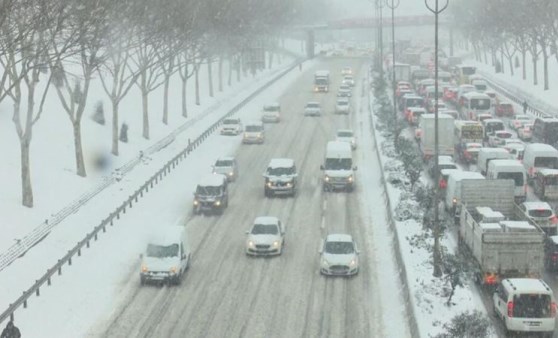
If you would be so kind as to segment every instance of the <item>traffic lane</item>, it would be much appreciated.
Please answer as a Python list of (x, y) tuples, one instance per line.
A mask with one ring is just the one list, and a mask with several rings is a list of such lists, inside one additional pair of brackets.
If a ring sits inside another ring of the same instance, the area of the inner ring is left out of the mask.
[[(236, 265), (239, 263), (236, 261), (231, 264), (226, 264), (226, 258), (232, 256), (229, 254), (221, 259), (220, 269), (218, 274), (212, 274), (209, 278), (209, 280), (216, 284), (208, 287), (207, 281), (203, 286), (205, 288), (199, 292), (201, 283), (208, 280), (208, 273), (204, 274), (204, 278), (200, 281), (196, 281), (196, 276), (200, 276), (202, 274), (196, 275), (193, 268), (187, 278), (189, 285), (199, 285), (193, 289), (199, 290), (197, 291), (195, 296), (189, 295), (190, 299), (183, 305), (187, 307), (178, 311), (169, 311), (169, 309), (173, 309), (177, 307), (172, 304), (175, 301), (176, 297), (172, 296), (167, 298), (171, 298), (171, 304), (169, 306), (163, 307), (159, 310), (166, 312), (170, 312), (172, 318), (172, 313), (176, 312), (180, 313), (179, 320), (169, 320), (169, 313), (164, 316), (165, 320), (164, 323), (170, 322), (172, 329), (171, 334), (175, 332), (183, 332), (180, 328), (180, 324), (185, 323), (188, 330), (183, 333), (193, 333), (197, 332), (201, 334), (203, 333), (210, 334), (215, 327), (224, 327), (221, 325), (216, 326), (214, 325), (207, 325), (210, 324), (206, 319), (211, 317), (214, 312), (215, 311), (211, 311), (204, 313), (203, 308), (215, 308), (215, 303), (205, 297), (200, 298), (199, 294), (204, 295), (214, 294), (214, 293), (220, 292), (219, 297), (217, 297), (217, 308), (219, 308), (219, 304), (222, 304), (221, 300), (226, 298), (227, 295), (222, 292), (223, 289), (231, 289), (231, 283), (225, 283), (225, 286), (221, 283), (216, 283), (215, 280), (217, 277), (219, 280), (228, 279), (223, 276), (225, 274), (233, 276), (232, 271), (226, 269), (227, 266)], [(222, 241), (216, 248), (209, 248), (211, 243), (210, 241), (200, 249), (200, 252), (193, 257), (192, 266), (201, 265), (211, 266), (211, 259), (206, 265), (204, 261), (196, 262), (196, 257), (200, 256), (205, 257), (212, 256), (210, 255), (204, 255), (204, 251), (211, 251), (228, 252), (230, 253), (235, 252), (234, 249), (228, 250), (227, 243), (233, 243), (231, 242), (240, 243), (234, 245), (239, 245), (243, 244), (243, 236), (239, 236), (238, 240), (234, 237), (238, 237), (239, 231), (238, 231), (233, 234), (228, 233), (220, 238), (227, 238), (224, 244)], [(234, 276), (241, 278), (234, 278), (234, 279), (243, 281), (239, 283), (233, 282), (236, 290), (231, 298), (239, 300), (238, 293), (238, 289), (242, 287), (250, 286), (245, 294), (249, 294), (254, 293), (254, 288), (250, 283), (250, 279), (242, 278), (242, 276), (249, 276), (258, 271), (252, 271), (249, 266), (243, 266), (239, 267), (237, 266), (235, 270), (239, 270), (243, 272), (238, 276)], [(165, 333), (163, 332), (169, 333), (168, 329), (168, 325), (163, 325), (156, 323), (152, 323), (152, 325), (149, 325), (149, 332), (156, 334), (160, 332)], [(235, 312), (240, 314), (244, 319), (243, 311), (237, 311), (238, 306), (234, 307), (224, 307), (225, 311), (222, 311), (230, 316), (231, 312)], [(225, 215), (217, 220), (217, 222), (211, 225), (215, 228), (219, 228), (220, 223), (231, 223), (226, 219), (228, 214), (226, 212)], [(252, 217), (240, 217), (241, 219), (244, 218), (245, 220), (241, 222), (238, 221), (238, 216), (237, 214), (233, 223), (241, 223), (250, 224), (253, 219)], [(197, 308), (197, 306), (191, 304), (203, 305), (201, 309), (199, 309), (203, 311), (188, 311), (188, 305), (193, 308)], [(306, 207), (303, 207), (302, 211), (303, 215), (301, 218), (303, 221), (302, 223), (313, 223), (311, 222), (304, 222), (304, 217), (304, 216), (308, 216), (308, 211)], [(309, 254), (312, 253), (311, 257), (316, 257), (314, 253), (315, 251), (311, 249), (312, 245), (306, 245), (302, 248), (305, 249), (310, 250)], [(258, 187), (254, 187), (254, 189), (263, 193), (263, 183)], [(297, 264), (296, 266), (300, 267), (304, 267), (303, 271), (307, 271), (307, 267), (303, 264)], [(268, 270), (260, 271), (260, 275), (270, 276), (270, 274), (266, 274), (261, 272), (268, 272)], [(320, 191), (320, 186), (317, 184), (313, 191)], [(252, 205), (249, 200), (243, 198), (244, 203), (248, 202), (249, 205)], [(316, 216), (310, 216), (310, 220), (316, 219)], [(246, 326), (240, 330), (246, 333)], [(269, 304), (267, 301), (265, 307), (267, 311)], [(188, 321), (180, 320), (180, 318), (188, 318)], [(206, 306), (207, 303), (213, 303), (213, 306)], [(296, 288), (300, 282), (297, 281), (294, 286)], [(304, 297), (297, 297), (296, 300), (304, 299)], [(244, 185), (241, 178), (238, 183)], [(280, 271), (276, 269), (271, 271), (277, 273)], [(290, 242), (289, 237), (289, 231), (287, 237), (287, 241)], [(232, 323), (236, 323), (240, 321), (237, 320), (233, 320)], [(175, 293), (176, 290), (172, 290), (168, 293)], [(288, 276), (296, 276), (296, 274), (288, 274)], [(262, 166), (265, 166), (265, 159), (262, 163)], [(320, 195), (315, 193), (311, 196), (318, 196)], [(276, 278), (271, 279), (275, 282), (278, 279)], [(233, 194), (237, 194), (237, 191), (233, 191)], [(315, 238), (315, 236), (311, 235), (310, 238)], [(261, 158), (264, 156), (257, 156), (257, 158)], [(207, 318), (204, 320), (200, 320), (200, 318)], [(225, 229), (230, 229), (233, 227), (228, 227)], [(304, 260), (305, 264), (309, 260)], [(261, 269), (266, 269), (265, 265)], [(296, 316), (297, 320), (301, 316)], [(315, 141), (315, 138), (312, 138), (312, 141)], [(256, 290), (260, 290), (260, 288), (255, 288)], [(167, 326), (167, 329), (164, 329), (164, 326)], [(316, 179), (314, 182), (319, 183)], [(234, 202), (232, 202), (231, 207), (233, 206)], [(197, 326), (196, 323), (202, 324)], [(257, 171), (255, 174), (259, 176)], [(208, 227), (205, 223), (204, 227)], [(247, 182), (252, 184), (252, 181)], [(210, 236), (213, 237), (220, 237), (218, 236)], [(216, 334), (220, 331), (215, 331)], [(282, 257), (277, 260), (280, 261)], [(282, 328), (286, 326), (281, 325)], [(194, 317), (198, 318), (193, 320)], [(132, 332), (130, 331), (123, 331), (126, 332)], [(242, 173), (240, 177), (243, 177)], [(190, 227), (193, 224), (189, 224)], [(116, 332), (122, 332), (121, 330)], [(310, 182), (312, 180), (307, 180)], [(193, 222), (195, 225), (195, 220)], [(267, 260), (263, 262), (268, 262)], [(264, 283), (263, 281), (259, 283)], [(280, 273), (283, 275), (283, 272)], [(198, 330), (195, 328), (198, 327)], [(256, 148), (259, 146), (255, 146)], [(194, 298), (198, 298), (197, 300)], [(281, 321), (274, 321), (277, 322)]]

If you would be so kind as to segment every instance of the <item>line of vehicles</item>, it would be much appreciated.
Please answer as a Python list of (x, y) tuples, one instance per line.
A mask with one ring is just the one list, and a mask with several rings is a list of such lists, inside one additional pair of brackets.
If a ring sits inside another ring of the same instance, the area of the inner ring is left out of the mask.
[[(539, 332), (551, 336), (555, 328), (556, 302), (552, 290), (541, 278), (545, 269), (556, 273), (558, 269), (558, 242), (557, 229), (558, 219), (549, 201), (558, 199), (558, 151), (554, 146), (558, 138), (558, 118), (534, 118), (528, 115), (515, 113), (513, 104), (499, 98), (475, 72), (475, 67), (460, 65), (443, 75), (437, 89), (431, 71), (423, 68), (398, 72), (402, 76), (409, 75), (398, 82), (396, 93), (399, 111), (412, 128), (420, 151), (432, 177), (437, 177), (445, 209), (458, 227), (457, 231), (459, 247), (477, 265), (476, 281), (485, 287), (494, 288), (493, 300), (494, 311), (502, 320), (507, 331)], [(438, 107), (438, 166), (434, 167), (435, 127), (435, 113)], [(530, 195), (529, 184), (532, 188), (535, 197)]]
[[(142, 285), (149, 282), (179, 284), (190, 264), (191, 250), (185, 226), (170, 226), (161, 229), (150, 240), (141, 258), (140, 281)], [(200, 178), (194, 192), (192, 211), (194, 215), (205, 214), (223, 214), (229, 206), (229, 185), (239, 178), (239, 165), (233, 156), (224, 156), (217, 159), (212, 167), (212, 171)], [(339, 129), (335, 136), (335, 140), (327, 142), (323, 163), (320, 168), (323, 172), (322, 177), (323, 191), (343, 190), (349, 192), (353, 191), (355, 182), (353, 156), (352, 152), (357, 146), (355, 135), (351, 129)], [(353, 276), (359, 272), (359, 251), (355, 241), (350, 234), (328, 234), (320, 245), (319, 272), (325, 275)], [(286, 226), (278, 217), (266, 215), (257, 217), (246, 232), (245, 253), (250, 256), (266, 256), (281, 255), (285, 245)], [(296, 197), (299, 187), (297, 167), (294, 160), (290, 158), (271, 158), (263, 174), (263, 197), (268, 198), (276, 196), (285, 196)], [(282, 120), (281, 107), (277, 102), (263, 106), (261, 120), (243, 123), (239, 118), (233, 117), (224, 119), (219, 133), (224, 136), (242, 136), (242, 144), (263, 144), (265, 140), (265, 123), (278, 123)], [(317, 71), (313, 90), (329, 93), (330, 84), (329, 71)], [(343, 79), (344, 82), (338, 93), (339, 99), (348, 100), (354, 81), (351, 68), (344, 68), (343, 73), (352, 77)], [(321, 115), (320, 102), (310, 101), (304, 111), (304, 115)], [(345, 91), (345, 86), (349, 88), (349, 96)], [(344, 110), (343, 114), (348, 114), (350, 110)]]

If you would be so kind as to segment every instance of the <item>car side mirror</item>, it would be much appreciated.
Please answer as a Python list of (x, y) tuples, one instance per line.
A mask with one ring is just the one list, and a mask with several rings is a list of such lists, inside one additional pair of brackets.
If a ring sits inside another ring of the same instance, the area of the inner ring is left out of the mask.
[(354, 166), (353, 169), (355, 172), (358, 168), (358, 166)]
[(324, 165), (320, 165), (320, 170), (324, 170)]

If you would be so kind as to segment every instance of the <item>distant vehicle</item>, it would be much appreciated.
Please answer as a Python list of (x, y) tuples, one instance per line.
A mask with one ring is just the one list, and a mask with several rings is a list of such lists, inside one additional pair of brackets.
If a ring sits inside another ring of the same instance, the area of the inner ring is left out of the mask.
[(509, 102), (502, 101), (495, 105), (495, 115), (499, 117), (504, 116), (513, 117), (515, 114), (513, 105)]
[(223, 122), (220, 133), (222, 135), (239, 135), (243, 130), (242, 124), (240, 119), (238, 118), (227, 118), (223, 120)]
[(496, 159), (489, 162), (486, 174), (486, 179), (510, 179), (514, 181), (514, 196), (516, 202), (522, 202), (526, 200), (527, 194), (527, 181), (525, 169), (520, 161), (515, 159)]
[(418, 125), (419, 120), (422, 115), (427, 113), (425, 108), (419, 107), (408, 107), (406, 111), (406, 118), (409, 124), (410, 124), (414, 126)]
[(350, 112), (350, 100), (347, 98), (341, 97), (336, 100), (335, 113), (338, 114), (347, 114), (347, 116)]
[[(435, 144), (435, 118), (434, 114), (423, 114), (420, 118), (419, 126), (420, 130), (420, 136), (419, 147), (422, 153), (423, 159), (427, 160), (434, 156)], [(451, 116), (443, 114), (438, 114), (438, 145), (439, 155), (453, 156), (455, 151), (454, 136), (454, 120)]]
[(493, 119), (493, 118), (492, 114), (488, 113), (482, 113), (477, 115), (476, 119), (474, 119), (474, 120), (482, 123), (484, 120)]
[(529, 179), (531, 179), (535, 176), (536, 172), (543, 168), (554, 169), (558, 169), (558, 150), (551, 146), (547, 144), (537, 143), (531, 143), (526, 146), (524, 154), (523, 163), (527, 171)]
[(533, 122), (532, 118), (530, 116), (522, 114), (517, 114), (513, 119), (509, 121), (509, 125), (511, 129), (516, 130), (517, 130), (523, 127), (523, 125), (527, 122)]
[(532, 131), (534, 123), (530, 122), (528, 123), (524, 123), (522, 127), (518, 129), (517, 128), (517, 132), (518, 138), (524, 141), (530, 142), (532, 139)]
[(357, 145), (356, 138), (354, 134), (353, 130), (347, 129), (341, 129), (337, 131), (336, 136), (336, 141), (342, 142), (346, 142), (350, 144), (352, 149), (356, 149)]
[(539, 118), (541, 117), (535, 119), (532, 131), (532, 136), (533, 142), (541, 143), (545, 143), (551, 145), (555, 145), (558, 141), (558, 118)]
[(321, 116), (321, 109), (320, 104), (319, 102), (311, 101), (309, 102), (307, 102), (307, 103), (304, 110), (304, 115), (307, 116)]
[(140, 284), (143, 285), (149, 282), (155, 282), (173, 284), (179, 284), (183, 275), (190, 265), (190, 259), (191, 251), (185, 226), (161, 226), (148, 242), (145, 251), (141, 256)]
[(558, 271), (558, 236), (548, 236), (545, 242), (545, 267), (546, 269), (555, 273)]
[(505, 131), (505, 126), (502, 120), (498, 119), (494, 119), (492, 118), (490, 119), (486, 119), (482, 121), (484, 133), (484, 139), (488, 144), (489, 138), (489, 137), (495, 133), (497, 131)]
[(456, 69), (457, 77), (460, 84), (466, 84), (470, 83), (469, 77), (477, 72), (476, 71), (476, 67), (472, 66), (464, 65), (460, 65), (456, 67)]
[(339, 97), (350, 97), (352, 96), (352, 92), (350, 86), (342, 84), (339, 88), (337, 95)]
[(461, 143), (483, 143), (484, 134), (482, 123), (475, 121), (455, 120), (454, 125), (454, 139), (456, 144)]
[(353, 190), (355, 181), (354, 176), (354, 171), (358, 169), (355, 165), (353, 168), (353, 159), (351, 146), (347, 142), (329, 141), (326, 146), (326, 150), (324, 164), (320, 166), (320, 169), (324, 171), (323, 178), (323, 191), (329, 191), (341, 189), (351, 192)]
[(510, 153), (506, 149), (500, 148), (489, 148), (487, 147), (479, 149), (478, 159), (477, 164), (477, 168), (481, 174), (486, 175), (486, 171), (488, 170), (488, 165), (490, 161), (498, 159), (510, 159), (511, 157)]
[(552, 236), (557, 234), (557, 229), (558, 219), (554, 211), (550, 205), (546, 202), (540, 201), (533, 201), (531, 202), (524, 202), (520, 205), (520, 209), (525, 215), (528, 219), (538, 224), (543, 230), (548, 235)]
[(275, 158), (270, 160), (267, 168), (263, 175), (265, 179), (264, 186), (264, 193), (265, 197), (271, 197), (277, 195), (289, 195), (295, 197), (297, 190), (297, 178), (298, 176), (295, 163), (293, 159), (285, 158)]
[[(510, 153), (511, 158), (514, 159), (522, 161), (524, 156), (525, 146), (525, 144), (515, 143), (508, 143), (510, 144), (503, 145), (502, 148), (506, 150)], [(512, 140), (505, 140), (506, 142)]]
[[(457, 165), (454, 162), (451, 156), (438, 156), (438, 170), (439, 172), (444, 169), (459, 169)], [(435, 168), (436, 170), (435, 163), (434, 159), (431, 159), (428, 170), (429, 175), (433, 178), (434, 178), (436, 173)]]
[(493, 304), (495, 313), (502, 321), (507, 332), (514, 331), (531, 333), (532, 332), (542, 333), (552, 338), (556, 323), (556, 301), (552, 290), (542, 279), (520, 278), (504, 279), (493, 295)]
[(410, 81), (411, 79), (411, 67), (409, 64), (405, 64), (399, 63), (396, 62), (394, 66), (393, 65), (393, 69), (395, 73), (395, 77), (396, 81)]
[(342, 83), (351, 87), (353, 87), (355, 86), (355, 82), (353, 76), (351, 75), (347, 75), (343, 77)]
[(213, 167), (213, 174), (221, 174), (226, 176), (228, 181), (231, 182), (236, 180), (238, 176), (238, 166), (235, 157), (222, 157), (217, 159), (215, 163), (212, 167)]
[(491, 134), (488, 139), (488, 143), (490, 147), (498, 147), (506, 144), (505, 143), (504, 140), (509, 139), (513, 137), (512, 133), (506, 130), (498, 130)]
[(324, 275), (334, 275), (347, 276), (356, 275), (359, 271), (359, 252), (356, 244), (351, 236), (346, 234), (329, 234), (322, 243), (321, 247), (319, 251), (320, 255), (320, 273)]
[(315, 72), (314, 81), (314, 91), (317, 92), (327, 92), (329, 91), (330, 81), (330, 72), (327, 70), (320, 70)]
[(262, 118), (262, 122), (267, 123), (276, 123), (280, 122), (281, 116), (280, 117), (281, 109), (280, 104), (278, 103), (270, 103), (272, 104), (268, 104), (263, 107)]
[(470, 143), (464, 143), (462, 147), (461, 148), (460, 158), (463, 163), (468, 164), (477, 164), (479, 152), (483, 147), (482, 143), (468, 142)]
[(488, 88), (488, 86), (485, 80), (481, 79), (473, 79), (475, 80), (471, 80), (471, 84), (475, 87), (476, 91), (481, 93), (485, 92)]
[(217, 213), (222, 214), (228, 206), (229, 195), (228, 188), (228, 182), (226, 176), (221, 174), (211, 174), (203, 177), (198, 183), (194, 193), (193, 210), (193, 214), (208, 213)]
[(345, 76), (346, 75), (352, 75), (353, 73), (353, 72), (352, 68), (347, 66), (348, 67), (344, 67), (341, 71), (341, 75)]
[(542, 200), (558, 200), (558, 169), (539, 169), (533, 178), (533, 193), (537, 196)]
[(438, 100), (432, 99), (429, 103), (429, 113), (435, 113), (435, 109), (437, 105), (439, 112), (440, 110), (444, 110), (446, 109), (446, 105), (445, 104), (442, 100)]
[(245, 129), (242, 142), (245, 144), (251, 144), (255, 143), (259, 144), (263, 144), (265, 139), (265, 131), (263, 123), (259, 121), (253, 121), (248, 123), (247, 122)]
[(262, 255), (266, 256), (271, 255), (280, 255), (283, 250), (285, 231), (284, 227), (280, 220), (277, 217), (265, 216), (255, 218), (254, 223), (249, 231), (246, 231), (247, 236), (246, 243), (246, 255)]
[(469, 92), (462, 95), (459, 100), (459, 105), (462, 115), (467, 118), (471, 120), (476, 120), (478, 114), (488, 113), (492, 113), (492, 108), (491, 101), (489, 96), (485, 94), (476, 92)]

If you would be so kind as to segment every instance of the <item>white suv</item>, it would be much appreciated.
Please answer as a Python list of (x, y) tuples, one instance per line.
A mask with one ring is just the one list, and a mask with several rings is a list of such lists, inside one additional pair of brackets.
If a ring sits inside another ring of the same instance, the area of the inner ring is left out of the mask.
[(297, 185), (297, 176), (296, 167), (293, 159), (283, 158), (277, 158), (271, 160), (263, 176), (265, 179), (264, 194), (267, 198), (276, 195), (289, 195), (294, 197), (296, 195)]
[(265, 216), (256, 218), (253, 225), (250, 230), (246, 232), (247, 236), (246, 243), (246, 255), (280, 255), (283, 249), (285, 230), (283, 225), (277, 217)]
[(241, 134), (243, 130), (241, 120), (238, 118), (227, 118), (223, 120), (223, 123), (220, 131), (221, 135), (237, 135)]
[(266, 105), (263, 108), (262, 118), (262, 122), (267, 123), (276, 123), (280, 122), (280, 111), (281, 113), (280, 104), (278, 103), (274, 103)]
[(356, 275), (359, 270), (359, 252), (355, 243), (350, 235), (344, 234), (329, 234), (323, 242), (319, 252), (320, 254), (320, 273), (327, 275), (340, 275), (347, 276)]
[(551, 288), (542, 279), (520, 278), (510, 278), (502, 281), (493, 296), (494, 313), (503, 321), (506, 331), (531, 332), (545, 333), (551, 338), (555, 327), (556, 318), (556, 302)]

